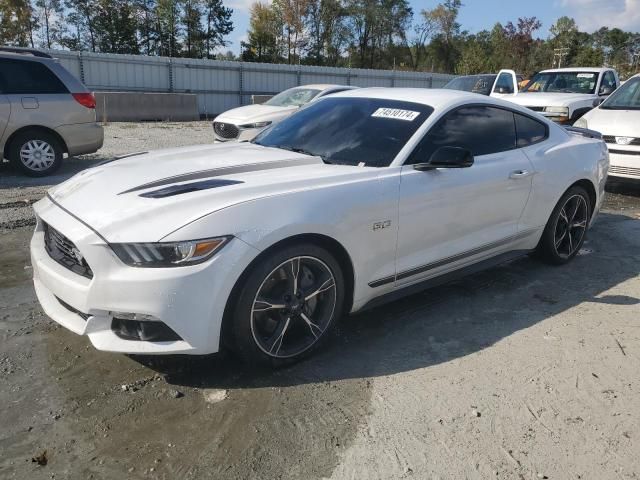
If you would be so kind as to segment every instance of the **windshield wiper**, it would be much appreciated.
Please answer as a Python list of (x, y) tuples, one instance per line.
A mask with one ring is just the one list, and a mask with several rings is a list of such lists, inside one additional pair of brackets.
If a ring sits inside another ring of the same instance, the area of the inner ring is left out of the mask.
[(324, 156), (314, 153), (302, 148), (295, 147), (288, 145), (274, 145), (273, 148), (277, 148), (282, 149), (289, 151), (306, 155), (313, 156), (321, 158), (323, 162), (329, 164), (333, 162), (328, 161)]

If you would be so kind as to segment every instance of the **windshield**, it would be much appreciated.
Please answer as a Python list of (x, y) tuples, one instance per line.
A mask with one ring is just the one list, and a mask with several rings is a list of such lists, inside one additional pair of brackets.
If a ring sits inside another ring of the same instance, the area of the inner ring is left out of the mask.
[(255, 138), (253, 142), (259, 145), (290, 150), (320, 157), (327, 163), (381, 167), (389, 166), (396, 156), (434, 109), (426, 105), (410, 102), (370, 98), (336, 97), (328, 97), (311, 104), (264, 131)]
[(489, 95), (497, 75), (487, 74), (489, 75), (478, 75), (458, 77), (453, 79), (446, 84), (443, 88), (464, 91), (486, 95)]
[(522, 92), (534, 92), (567, 93), (594, 94), (598, 77), (598, 72), (576, 72), (564, 71), (562, 72), (544, 72), (536, 74), (531, 80), (528, 85), (523, 88)]
[(265, 105), (286, 107), (291, 106), (299, 107), (307, 103), (320, 93), (320, 90), (316, 89), (302, 88), (293, 88), (284, 91), (273, 97), (265, 103)]
[(634, 110), (640, 110), (640, 77), (634, 77), (627, 81), (609, 96), (600, 106), (601, 109)]

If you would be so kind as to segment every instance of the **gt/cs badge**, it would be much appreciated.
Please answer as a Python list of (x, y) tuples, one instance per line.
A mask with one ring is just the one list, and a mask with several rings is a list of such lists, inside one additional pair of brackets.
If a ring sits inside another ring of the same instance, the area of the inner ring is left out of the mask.
[(377, 222), (373, 224), (373, 231), (375, 231), (387, 228), (391, 226), (391, 222), (390, 220), (387, 220), (383, 221)]

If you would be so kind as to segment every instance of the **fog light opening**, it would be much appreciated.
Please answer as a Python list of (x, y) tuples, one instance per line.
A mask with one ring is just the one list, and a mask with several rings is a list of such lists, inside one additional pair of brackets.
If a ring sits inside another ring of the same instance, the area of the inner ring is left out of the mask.
[(157, 320), (147, 320), (141, 321), (115, 317), (112, 320), (111, 329), (118, 337), (124, 340), (156, 342), (179, 341), (183, 339), (166, 324)]

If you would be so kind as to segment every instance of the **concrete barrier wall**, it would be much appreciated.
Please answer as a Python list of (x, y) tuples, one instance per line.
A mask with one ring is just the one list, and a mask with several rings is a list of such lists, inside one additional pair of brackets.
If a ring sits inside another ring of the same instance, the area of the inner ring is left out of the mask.
[(193, 94), (175, 93), (114, 92), (96, 92), (96, 111), (98, 121), (186, 121), (199, 120), (198, 103), (197, 95)]

